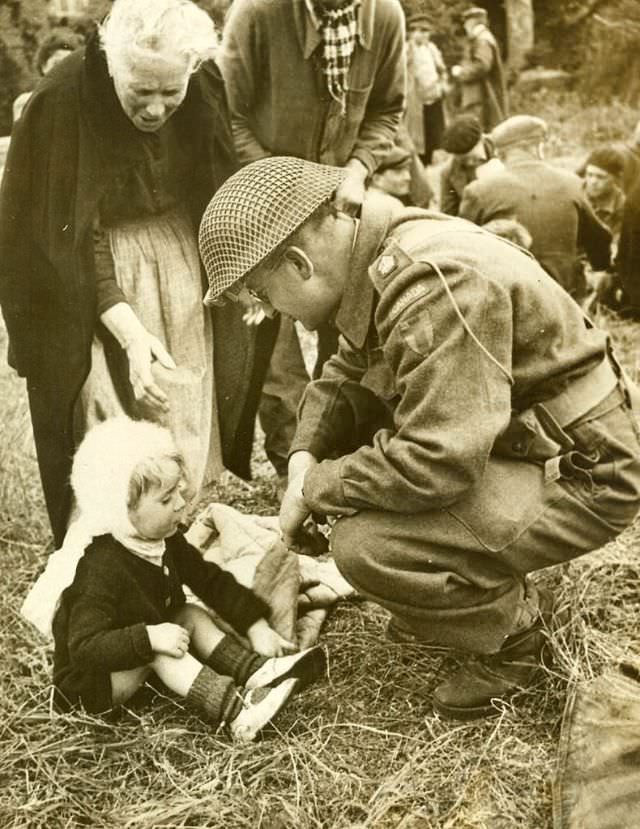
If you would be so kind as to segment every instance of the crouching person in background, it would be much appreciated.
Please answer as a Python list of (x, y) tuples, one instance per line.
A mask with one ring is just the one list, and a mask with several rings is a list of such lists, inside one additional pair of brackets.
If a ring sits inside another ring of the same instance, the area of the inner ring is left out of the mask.
[[(204, 561), (199, 551), (188, 543), (178, 526), (184, 512), (184, 462), (167, 430), (151, 423), (118, 417), (92, 428), (79, 447), (73, 463), (72, 484), (84, 525), (94, 537), (78, 563), (73, 581), (64, 591), (52, 625), (55, 643), (54, 680), (57, 704), (64, 710), (80, 702), (88, 712), (101, 713), (127, 702), (153, 672), (171, 691), (184, 698), (188, 707), (214, 726), (226, 726), (234, 740), (249, 741), (280, 710), (296, 687), (301, 687), (325, 671), (325, 652), (317, 647), (282, 656), (295, 648), (268, 625), (269, 606), (215, 564)], [(223, 633), (204, 609), (186, 601), (183, 583), (237, 631), (248, 638), (252, 649), (246, 648), (235, 636)], [(95, 536), (97, 526), (103, 533)]]

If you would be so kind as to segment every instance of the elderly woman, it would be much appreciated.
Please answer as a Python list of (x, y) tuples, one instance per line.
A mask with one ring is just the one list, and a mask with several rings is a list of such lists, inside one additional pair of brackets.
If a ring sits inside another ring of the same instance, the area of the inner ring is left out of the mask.
[(35, 440), (45, 497), (56, 542), (63, 538), (72, 508), (68, 480), (73, 449), (93, 422), (121, 412), (168, 425), (185, 457), (195, 490), (224, 466), (247, 475), (250, 442), (240, 443), (239, 433), (248, 433), (245, 405), (253, 359), (251, 332), (243, 323), (241, 307), (209, 310), (202, 305), (202, 277), (195, 236), (200, 217), (214, 191), (233, 170), (235, 162), (222, 82), (212, 58), (217, 36), (209, 16), (188, 0), (115, 0), (110, 14), (85, 47), (61, 62), (37, 87), (12, 139), (0, 200), (0, 299), (9, 334), (11, 364), (26, 378)]

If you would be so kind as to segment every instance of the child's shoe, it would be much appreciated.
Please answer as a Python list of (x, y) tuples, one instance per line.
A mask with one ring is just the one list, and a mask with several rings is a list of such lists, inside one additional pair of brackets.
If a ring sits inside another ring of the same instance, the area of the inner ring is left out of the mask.
[(298, 682), (297, 678), (290, 678), (273, 687), (255, 687), (244, 696), (242, 711), (228, 724), (233, 739), (242, 742), (249, 742), (254, 740), (258, 733), (275, 715), (287, 701)]
[(312, 682), (325, 675), (327, 662), (324, 650), (319, 646), (315, 646), (302, 651), (282, 657), (274, 657), (270, 658), (248, 678), (244, 685), (247, 690), (263, 687), (276, 685), (291, 677), (299, 680), (299, 691)]

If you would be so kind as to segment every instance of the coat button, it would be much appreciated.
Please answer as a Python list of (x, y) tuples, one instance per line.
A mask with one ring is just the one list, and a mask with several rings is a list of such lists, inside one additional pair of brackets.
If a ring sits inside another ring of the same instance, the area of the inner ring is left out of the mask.
[(520, 442), (515, 442), (512, 446), (513, 451), (517, 454), (525, 454), (526, 452), (526, 446), (523, 442), (519, 441)]

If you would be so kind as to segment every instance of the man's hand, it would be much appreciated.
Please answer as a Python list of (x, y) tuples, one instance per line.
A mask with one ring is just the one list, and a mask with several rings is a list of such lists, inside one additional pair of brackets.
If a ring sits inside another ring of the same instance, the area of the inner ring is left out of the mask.
[(247, 631), (247, 635), (252, 647), (253, 651), (264, 656), (271, 657), (276, 657), (285, 655), (296, 650), (295, 644), (287, 640), (274, 630), (269, 624), (266, 619), (262, 618), (254, 623)]
[(152, 649), (155, 654), (164, 654), (176, 658), (180, 658), (186, 654), (189, 647), (190, 637), (188, 631), (179, 625), (172, 623), (163, 623), (156, 625), (149, 625), (146, 627)]
[(337, 189), (335, 199), (335, 205), (336, 209), (349, 215), (355, 216), (363, 203), (365, 195), (366, 181), (368, 174), (367, 168), (358, 159), (350, 159), (345, 166), (347, 176)]
[(305, 477), (304, 472), (289, 480), (289, 484), (282, 500), (279, 516), (280, 526), (283, 542), (289, 548), (295, 548), (298, 538), (299, 531), (311, 512), (306, 502), (302, 491)]
[(458, 79), (461, 74), (463, 68), (459, 65), (455, 65), (451, 67), (450, 71), (451, 77), (455, 78), (453, 79)]

